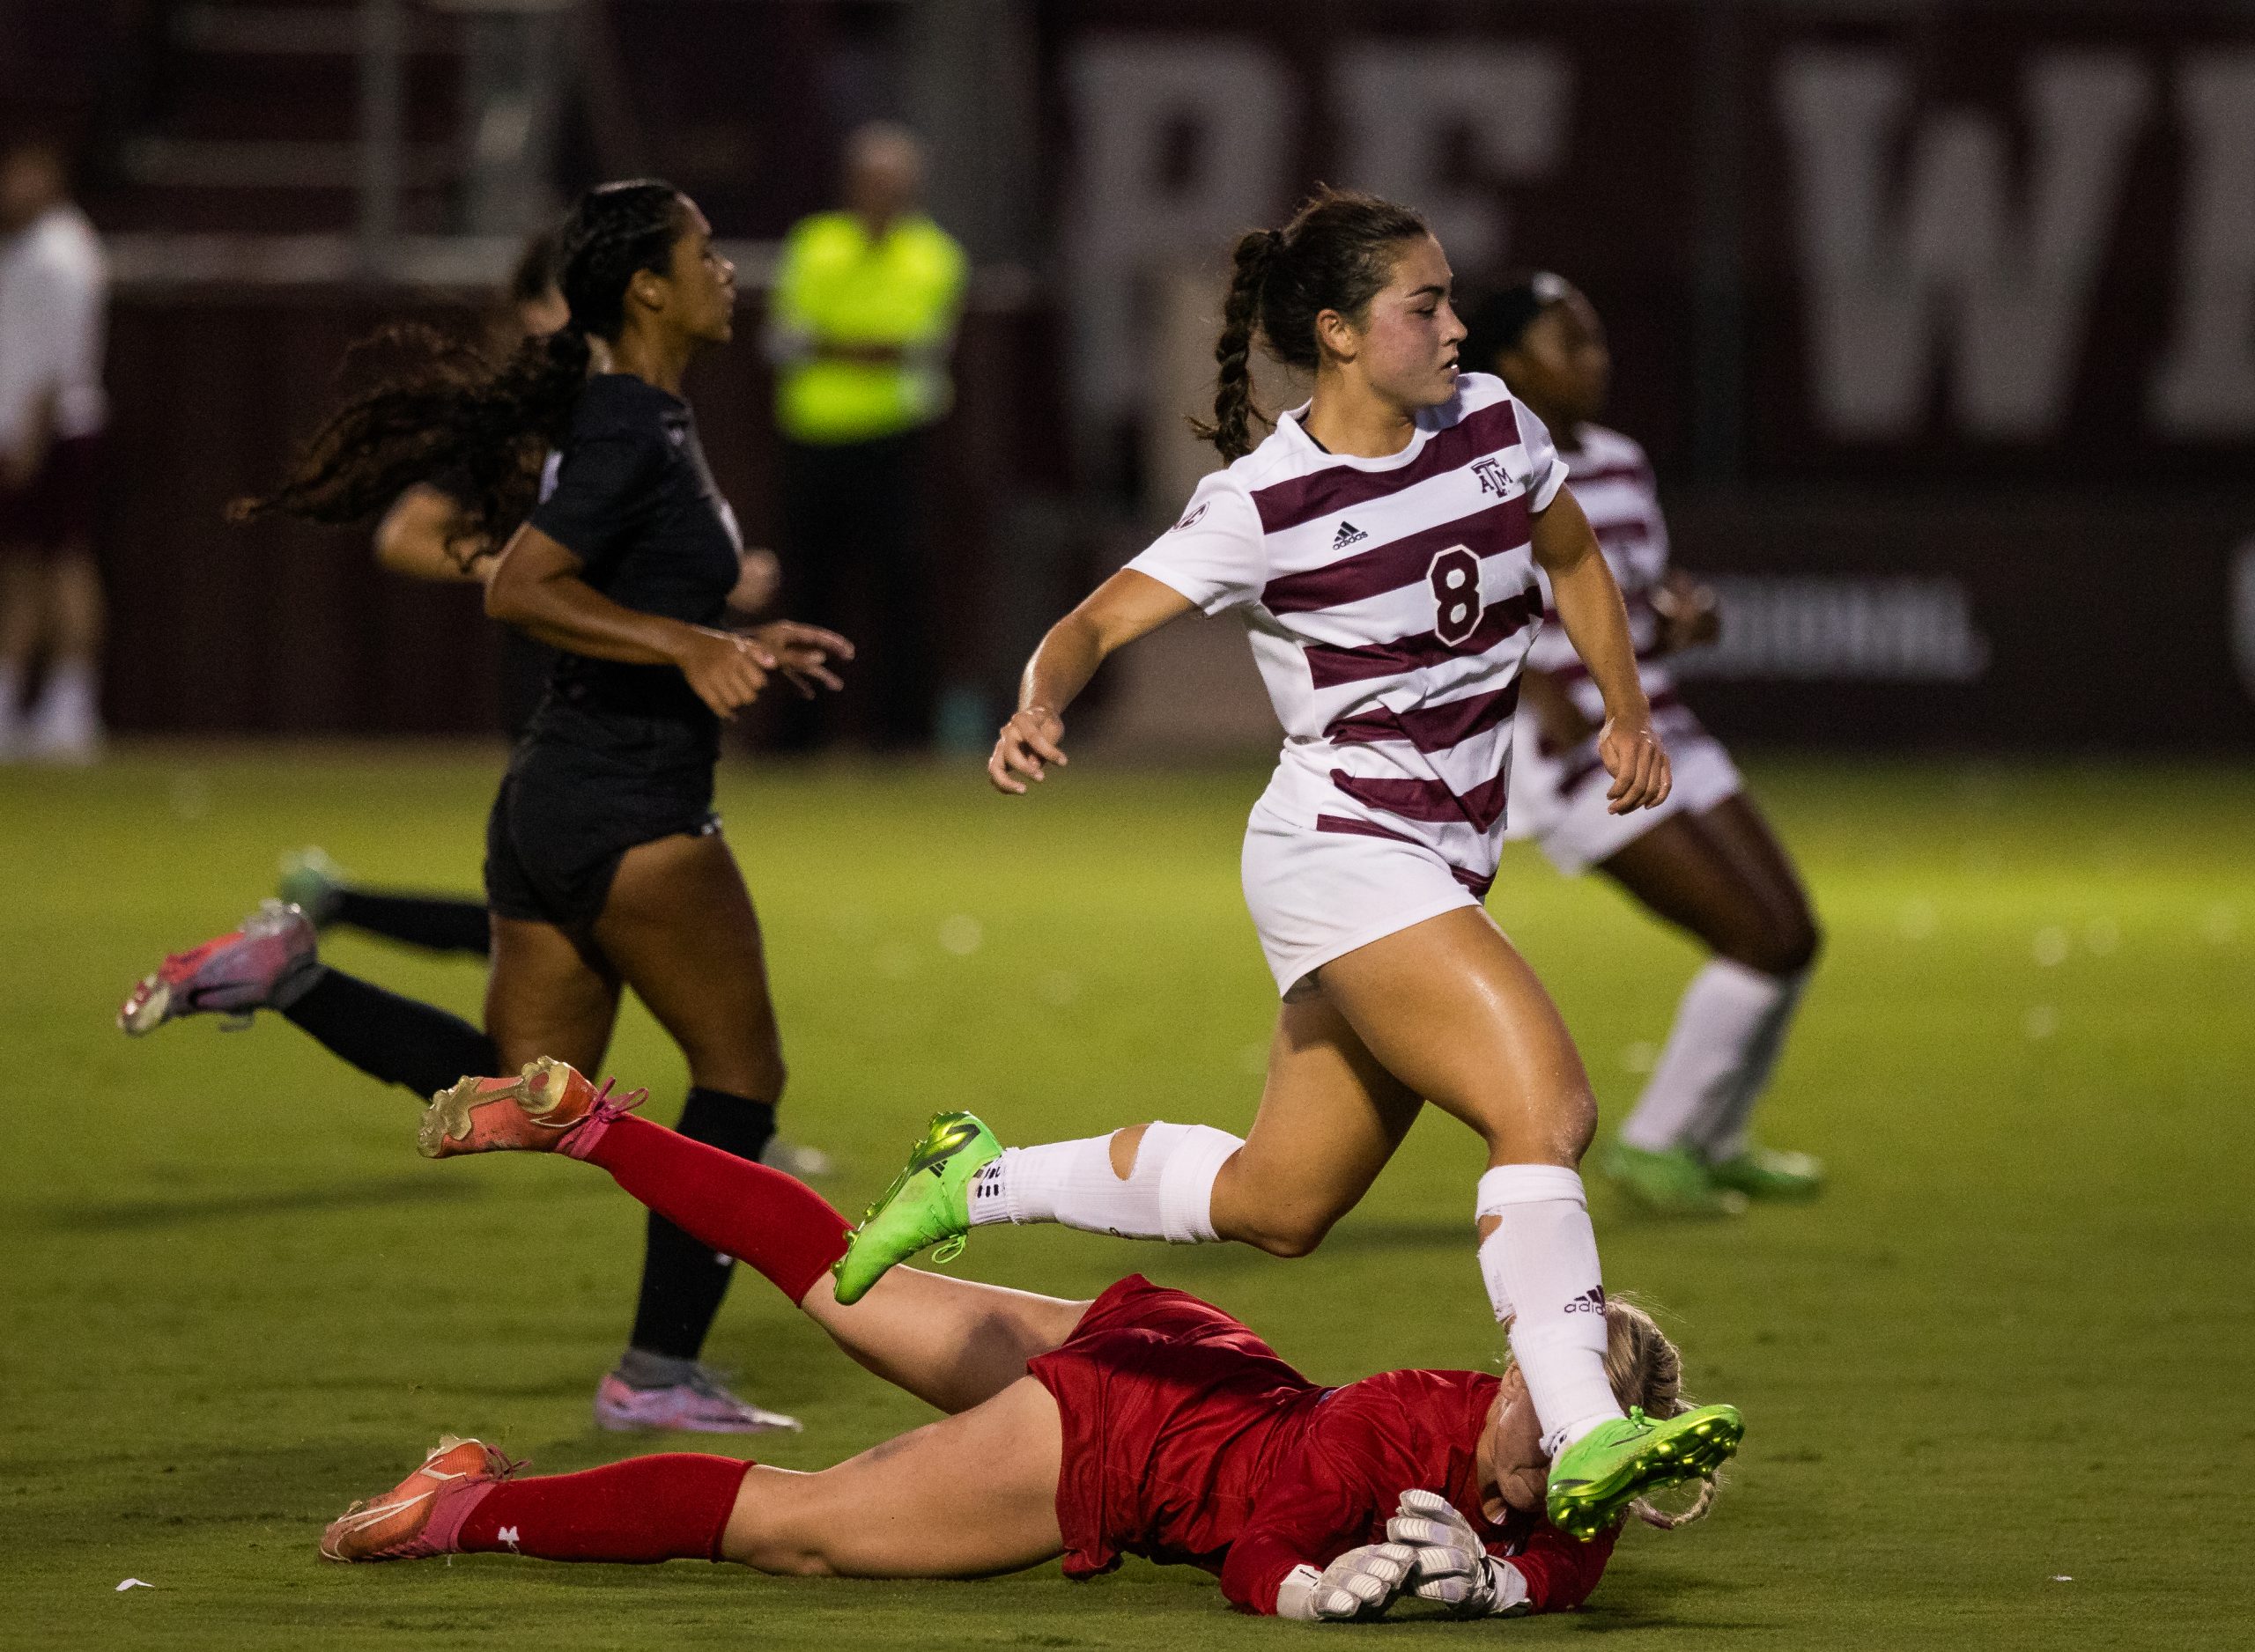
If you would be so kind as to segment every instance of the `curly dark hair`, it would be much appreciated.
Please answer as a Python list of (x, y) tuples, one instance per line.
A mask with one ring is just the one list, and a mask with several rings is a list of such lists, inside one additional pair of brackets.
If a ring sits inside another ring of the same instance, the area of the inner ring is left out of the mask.
[(624, 324), (626, 291), (634, 274), (664, 270), (687, 222), (684, 198), (669, 184), (651, 179), (602, 184), (580, 197), (557, 233), (555, 277), (571, 312), (566, 328), (544, 338), (529, 338), (497, 365), (471, 341), (419, 324), (393, 324), (354, 345), (346, 358), (345, 380), (367, 379), (307, 442), (283, 482), (267, 495), (237, 500), (228, 513), (238, 522), (279, 515), (326, 524), (349, 524), (373, 519), (410, 485), (443, 476), (462, 508), (455, 549), (466, 564), (498, 544), (531, 511), (543, 454), (564, 443), (588, 372), (591, 338), (615, 340)]
[(1357, 320), (1390, 278), (1398, 246), (1431, 232), (1423, 218), (1412, 210), (1370, 195), (1324, 186), (1303, 203), (1284, 229), (1248, 231), (1233, 249), (1233, 277), (1224, 303), (1224, 327), (1214, 350), (1219, 371), (1212, 423), (1193, 419), (1191, 428), (1231, 461), (1252, 450), (1251, 420), (1275, 424), (1253, 401), (1249, 354), (1257, 336), (1272, 356), (1287, 365), (1313, 370), (1320, 354), (1314, 330), (1317, 317), (1327, 308)]

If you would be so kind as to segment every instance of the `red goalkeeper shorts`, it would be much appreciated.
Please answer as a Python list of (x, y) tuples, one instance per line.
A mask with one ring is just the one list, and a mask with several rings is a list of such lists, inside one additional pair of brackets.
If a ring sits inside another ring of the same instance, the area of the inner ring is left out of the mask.
[(1190, 1294), (1132, 1275), (1112, 1285), (1095, 1301), (1064, 1345), (1029, 1363), (1029, 1371), (1057, 1398), (1062, 1431), (1062, 1452), (1056, 1501), (1067, 1576), (1082, 1579), (1115, 1567), (1125, 1552), (1218, 1570), (1271, 1465), (1297, 1442), (1325, 1392), (1288, 1365), (1265, 1341), (1227, 1313)]

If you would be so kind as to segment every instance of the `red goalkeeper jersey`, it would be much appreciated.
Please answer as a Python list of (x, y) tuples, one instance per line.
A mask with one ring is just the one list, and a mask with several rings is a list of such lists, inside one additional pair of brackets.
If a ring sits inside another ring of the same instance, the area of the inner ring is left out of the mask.
[(1253, 1611), (1274, 1613), (1279, 1584), (1298, 1564), (1322, 1567), (1351, 1547), (1380, 1541), (1403, 1490), (1438, 1491), (1526, 1577), (1533, 1611), (1560, 1611), (1579, 1604), (1595, 1585), (1612, 1551), (1613, 1533), (1579, 1544), (1535, 1516), (1513, 1513), (1499, 1526), (1483, 1518), (1475, 1452), (1499, 1380), (1481, 1372), (1394, 1370), (1334, 1390), (1310, 1383), (1240, 1322), (1196, 1298), (1131, 1275), (1104, 1292), (1064, 1345), (1029, 1366), (1059, 1401), (1064, 1442), (1057, 1503), (1069, 1577), (1110, 1570), (1126, 1552), (1215, 1571), (1231, 1602)]

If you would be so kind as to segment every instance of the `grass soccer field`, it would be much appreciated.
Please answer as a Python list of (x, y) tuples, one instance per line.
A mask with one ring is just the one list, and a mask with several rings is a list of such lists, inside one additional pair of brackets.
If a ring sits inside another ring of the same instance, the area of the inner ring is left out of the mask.
[[(664, 1445), (594, 1432), (591, 1385), (619, 1346), (639, 1260), (642, 1211), (587, 1166), (510, 1155), (434, 1165), (415, 1156), (411, 1099), (351, 1073), (273, 1016), (240, 1036), (194, 1021), (129, 1043), (110, 1023), (117, 998), (160, 954), (229, 926), (268, 887), (277, 851), (318, 841), (366, 880), (474, 889), (495, 753), (144, 749), (86, 774), (8, 770), (0, 786), (0, 1019), (6, 1055), (0, 1641), (44, 1648), (1125, 1648), (1289, 1644), (1313, 1633), (1682, 1648), (2227, 1646), (2255, 1640), (2249, 1268), (2254, 1257), (2255, 775), (2167, 769), (1845, 765), (1762, 766), (1757, 786), (1808, 872), (1830, 946), (1766, 1116), (1771, 1139), (1824, 1154), (1837, 1179), (1824, 1202), (1712, 1227), (1642, 1222), (1593, 1188), (1608, 1283), (1655, 1302), (1687, 1351), (1690, 1391), (1743, 1407), (1749, 1442), (1712, 1520), (1675, 1535), (1633, 1530), (1589, 1607), (1553, 1621), (1327, 1631), (1233, 1616), (1203, 1574), (1142, 1565), (1083, 1586), (1045, 1570), (977, 1586), (773, 1580), (706, 1564), (572, 1567), (488, 1556), (348, 1570), (316, 1560), (319, 1529), (351, 1499), (388, 1486), (442, 1429), (477, 1433), (552, 1472)], [(1077, 1135), (1156, 1116), (1246, 1126), (1275, 1002), (1236, 889), (1237, 835), (1260, 774), (1103, 773), (1087, 764), (1026, 804), (992, 798), (969, 770), (732, 771), (723, 778), (729, 832), (764, 912), (793, 1077), (785, 1127), (839, 1156), (832, 1198), (858, 1213), (934, 1108), (975, 1106), (1010, 1140)], [(1235, 1310), (1320, 1381), (1396, 1366), (1479, 1364), (1499, 1351), (1471, 1255), (1472, 1139), (1430, 1113), (1363, 1206), (1312, 1259), (1137, 1245), (1054, 1229), (983, 1230), (960, 1265), (980, 1277), (1078, 1295), (1138, 1267)], [(1491, 901), (1573, 1023), (1611, 1124), (1631, 1100), (1695, 955), (1594, 882), (1568, 883), (1517, 849)], [(740, 1448), (782, 1466), (817, 1467), (920, 1420), (920, 1406), (854, 1368), (745, 1272), (710, 1353), (807, 1432)], [(480, 970), (340, 936), (331, 961), (475, 1015)], [(612, 1062), (671, 1121), (684, 1072), (648, 1017), (630, 1007)]]

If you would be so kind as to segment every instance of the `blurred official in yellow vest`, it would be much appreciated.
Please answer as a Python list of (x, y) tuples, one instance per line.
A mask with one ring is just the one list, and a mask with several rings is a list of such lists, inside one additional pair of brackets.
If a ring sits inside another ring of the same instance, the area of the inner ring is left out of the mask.
[(787, 233), (773, 290), (766, 343), (777, 372), (777, 421), (783, 441), (783, 514), (786, 600), (796, 615), (846, 631), (861, 647), (846, 695), (794, 707), (779, 732), (785, 746), (805, 748), (823, 741), (827, 716), (861, 743), (881, 749), (920, 748), (930, 741), (935, 691), (929, 576), (921, 528), (926, 428), (946, 413), (953, 397), (949, 365), (967, 266), (960, 244), (917, 208), (924, 169), (920, 143), (901, 126), (876, 122), (854, 131), (846, 147), (842, 209), (805, 218)]

